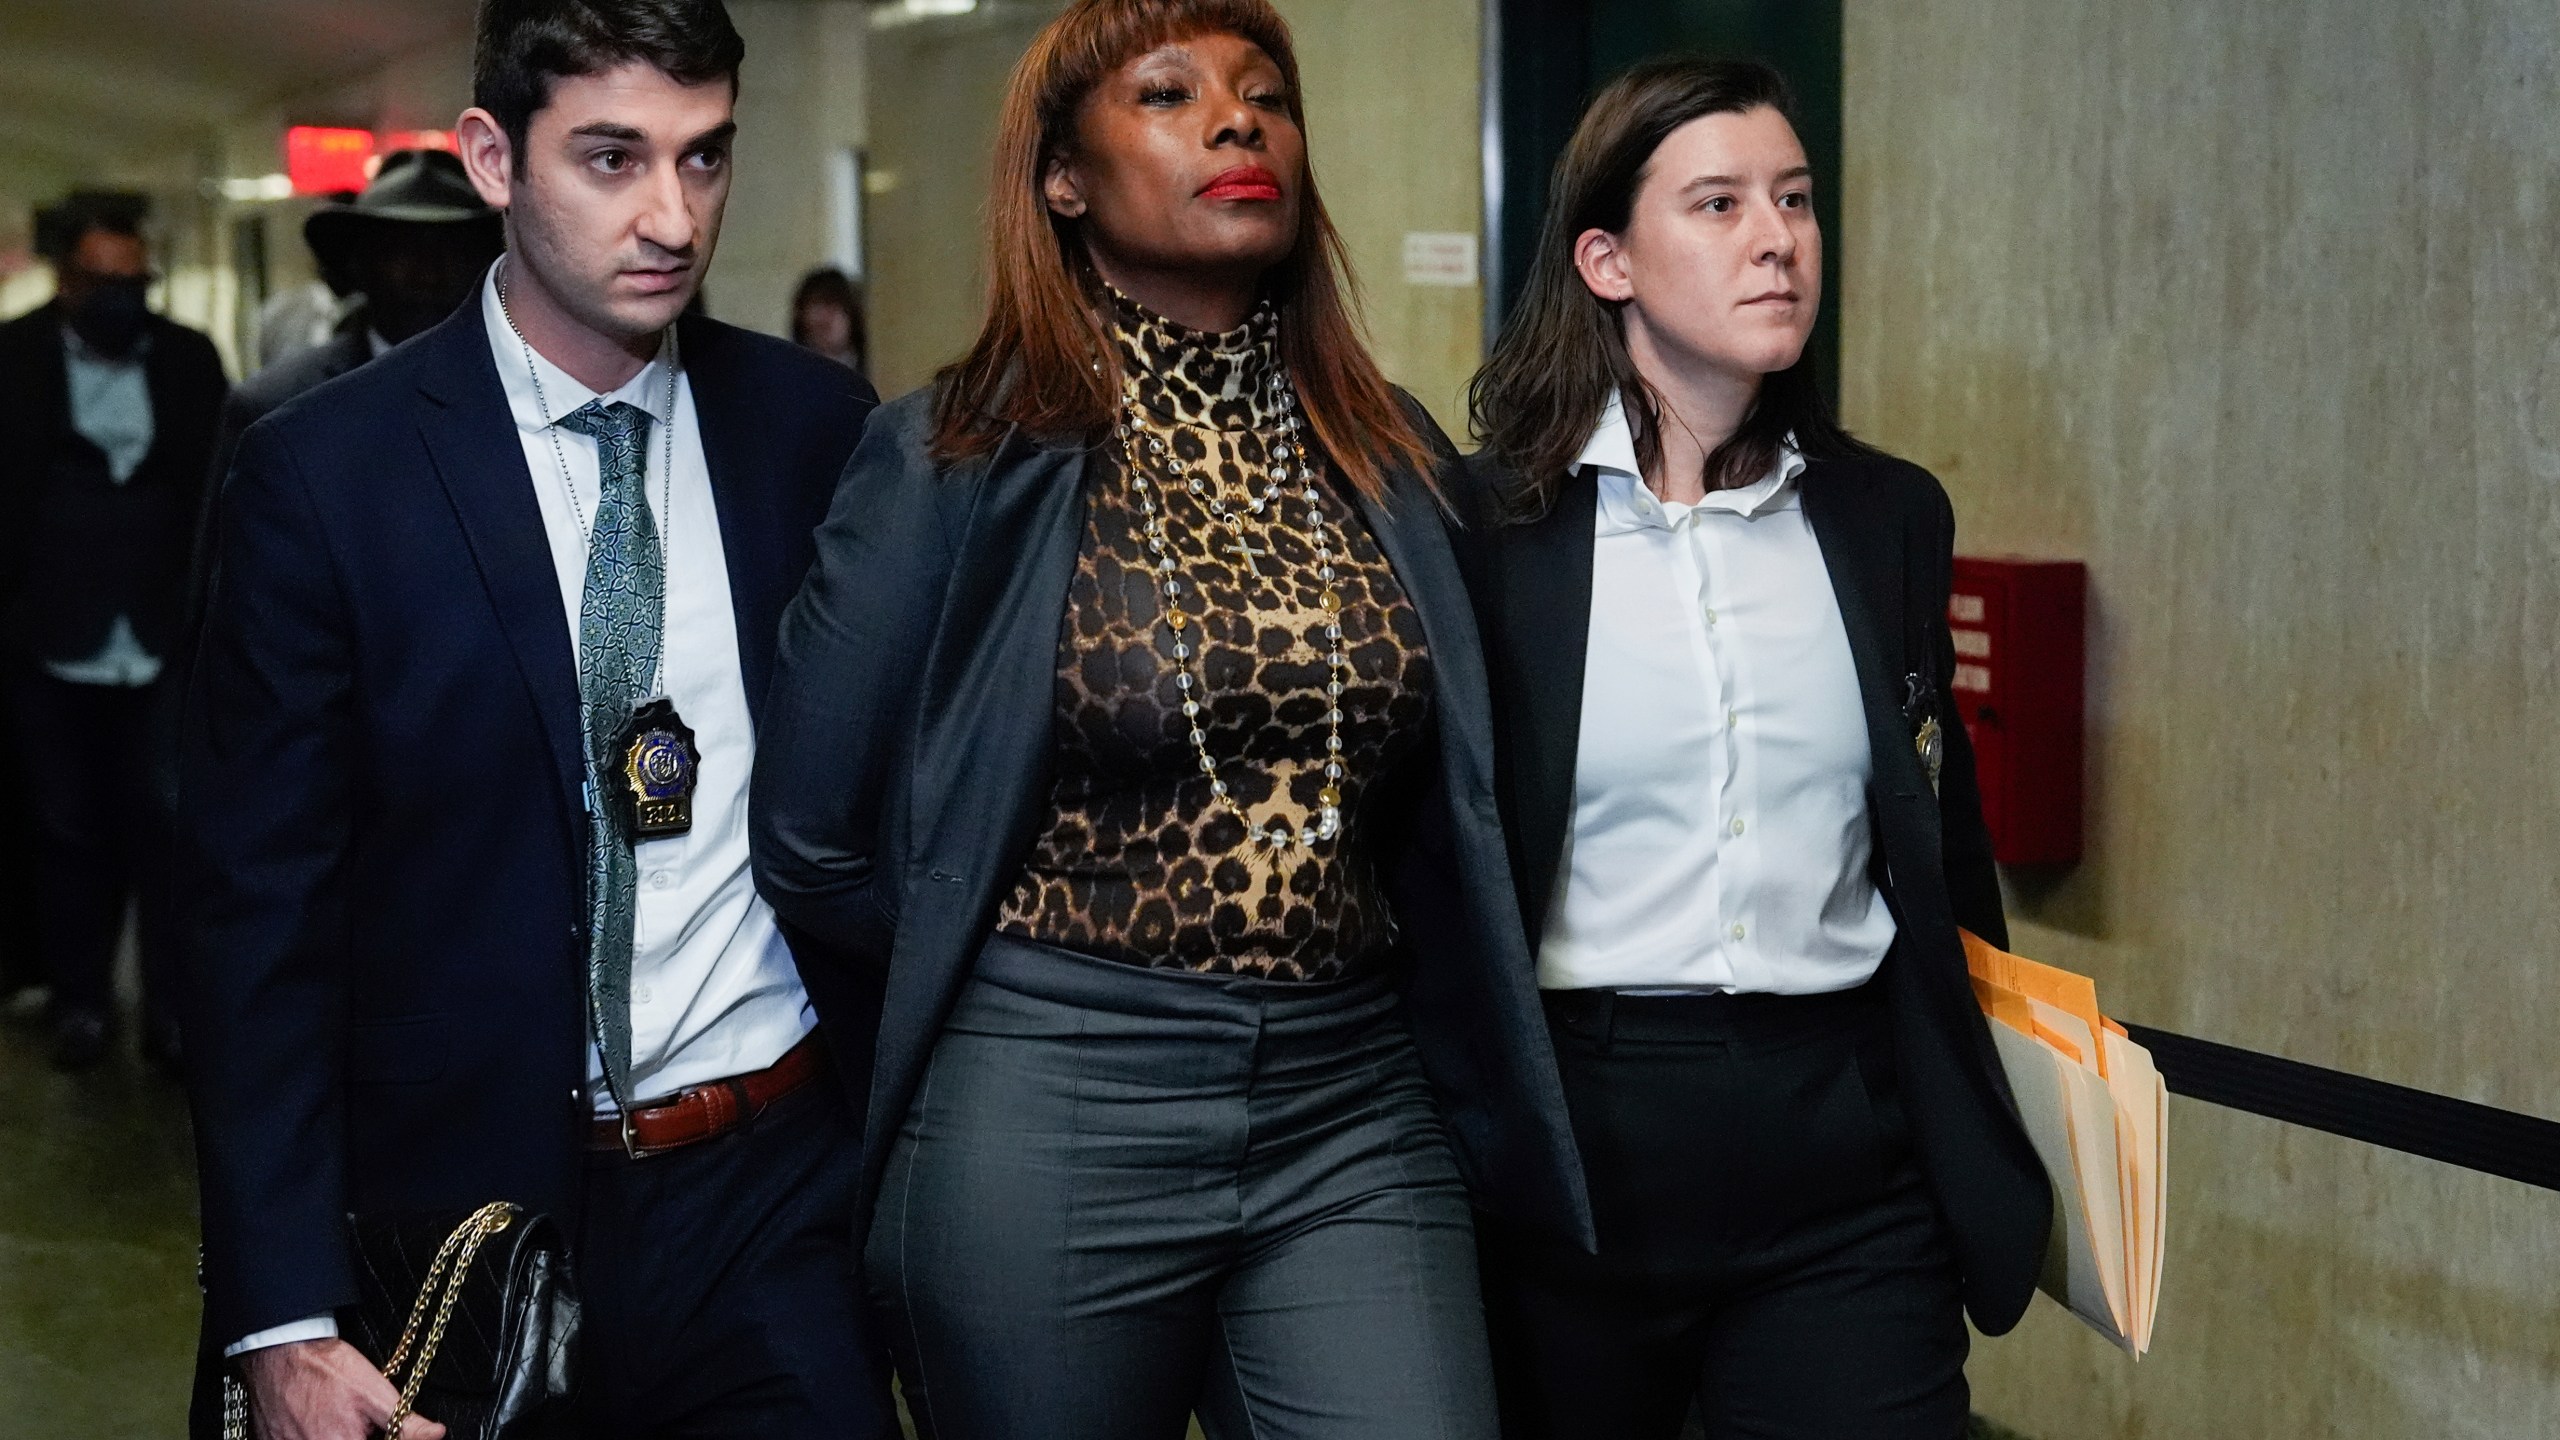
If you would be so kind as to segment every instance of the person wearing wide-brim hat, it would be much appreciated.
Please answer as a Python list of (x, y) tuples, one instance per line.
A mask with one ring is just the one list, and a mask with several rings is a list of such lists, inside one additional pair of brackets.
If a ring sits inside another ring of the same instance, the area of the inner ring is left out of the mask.
[(473, 189), (458, 157), (442, 150), (401, 150), (383, 157), (370, 184), (352, 202), (320, 208), (305, 220), (304, 237), (320, 269), (362, 297), (326, 344), (287, 356), (260, 370), (231, 393), (216, 439), (213, 484), (207, 488), (207, 525), (200, 527), (190, 596), (200, 601), (212, 506), (239, 440), (248, 427), (285, 402), (371, 360), (449, 316), (465, 301), (504, 247), (501, 217)]
[(340, 328), (340, 340), (352, 335), (364, 344), (325, 347), (342, 351), (340, 373), (452, 315), (503, 247), (501, 220), (473, 191), (456, 155), (437, 150), (404, 150), (385, 157), (368, 187), (350, 203), (322, 208), (305, 219), (304, 237), (322, 271), (340, 276), (363, 302)]
[[(204, 487), (192, 548), (178, 666), (183, 673), (209, 584), (222, 486), (241, 438), (251, 425), (287, 402), (367, 363), (454, 313), (504, 248), (502, 220), (474, 191), (457, 156), (440, 150), (402, 150), (384, 157), (368, 187), (350, 203), (329, 205), (307, 217), (303, 234), (321, 271), (362, 298), (326, 343), (282, 357), (231, 391), (216, 431), (211, 482)], [(174, 765), (163, 763), (159, 792), (165, 804), (174, 809)]]
[(217, 438), (213, 492), (217, 491), (240, 437), (251, 424), (290, 399), (363, 364), (454, 313), (504, 247), (501, 217), (474, 192), (457, 156), (441, 150), (402, 150), (384, 157), (368, 187), (351, 202), (318, 209), (305, 220), (304, 237), (321, 271), (339, 279), (362, 299), (323, 346), (292, 354), (260, 370), (231, 393)]

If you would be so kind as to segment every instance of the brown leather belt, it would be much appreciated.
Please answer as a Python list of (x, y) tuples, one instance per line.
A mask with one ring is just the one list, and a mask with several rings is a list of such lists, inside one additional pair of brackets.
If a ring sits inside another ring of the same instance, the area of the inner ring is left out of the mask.
[(768, 1107), (818, 1078), (824, 1067), (824, 1053), (815, 1031), (766, 1069), (689, 1088), (670, 1098), (631, 1111), (597, 1117), (591, 1130), (590, 1150), (622, 1152), (635, 1159), (647, 1158), (726, 1135), (748, 1123)]

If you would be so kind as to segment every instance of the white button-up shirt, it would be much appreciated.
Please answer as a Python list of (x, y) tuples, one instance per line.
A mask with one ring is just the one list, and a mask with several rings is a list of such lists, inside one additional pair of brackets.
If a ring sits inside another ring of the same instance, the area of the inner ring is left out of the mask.
[(1591, 611), (1571, 825), (1537, 962), (1542, 987), (1811, 994), (1854, 988), (1872, 976), (1895, 936), (1895, 923), (1869, 872), (1872, 845), (1866, 791), (1873, 761), (1853, 660), (1824, 559), (1799, 503), (1803, 458), (1788, 448), (1771, 474), (1748, 487), (1712, 492), (1696, 505), (1663, 503), (1644, 486), (1625, 414), (1614, 399), (1577, 463), (1598, 470)]
[[(815, 1026), (814, 1016), (772, 912), (755, 892), (748, 857), (747, 794), (754, 749), (722, 538), (690, 383), (678, 372), (669, 425), (668, 368), (682, 359), (666, 350), (614, 393), (600, 397), (517, 339), (500, 303), (494, 268), (483, 289), (483, 318), (543, 519), (574, 648), (588, 562), (588, 532), (600, 490), (596, 441), (556, 423), (593, 400), (628, 403), (653, 415), (643, 481), (666, 563), (665, 629), (660, 687), (695, 734), (701, 757), (690, 832), (638, 844), (637, 921), (631, 970), (633, 1099), (665, 1097), (683, 1088), (768, 1067)], [(590, 1086), (599, 1114), (611, 1111), (600, 1054), (590, 1049)]]

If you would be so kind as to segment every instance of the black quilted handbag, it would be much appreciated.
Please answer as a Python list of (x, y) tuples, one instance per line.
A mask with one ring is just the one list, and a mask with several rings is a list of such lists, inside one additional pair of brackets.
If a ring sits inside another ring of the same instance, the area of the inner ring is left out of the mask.
[[(580, 1311), (565, 1247), (555, 1222), (511, 1204), (495, 1203), (469, 1213), (385, 1220), (350, 1217), (360, 1294), (356, 1308), (341, 1314), (342, 1334), (399, 1388), (403, 1400), (384, 1433), (396, 1440), (407, 1416), (418, 1412), (445, 1426), (450, 1440), (547, 1440), (572, 1433), (569, 1405)], [(247, 1440), (247, 1407), (236, 1381), (226, 1398), (226, 1436)]]

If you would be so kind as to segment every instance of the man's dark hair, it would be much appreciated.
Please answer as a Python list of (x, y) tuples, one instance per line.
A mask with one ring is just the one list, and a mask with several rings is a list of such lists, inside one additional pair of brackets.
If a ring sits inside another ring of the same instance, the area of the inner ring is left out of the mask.
[(532, 117), (549, 102), (554, 82), (562, 78), (593, 74), (635, 61), (646, 62), (683, 85), (699, 85), (726, 78), (735, 86), (746, 49), (721, 0), (482, 0), (478, 14), (474, 77), (474, 103), (494, 116), (512, 144), (517, 172), (524, 171), (526, 139)]
[(93, 231), (125, 237), (140, 238), (150, 208), (149, 198), (138, 193), (111, 191), (74, 191), (57, 204), (38, 211), (34, 220), (34, 248), (40, 257), (58, 266), (68, 263), (83, 239)]

